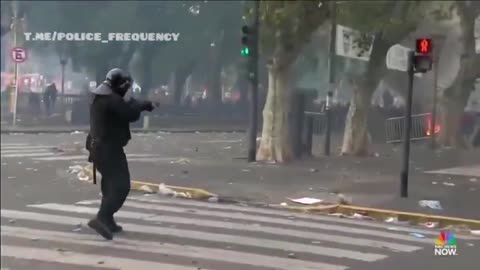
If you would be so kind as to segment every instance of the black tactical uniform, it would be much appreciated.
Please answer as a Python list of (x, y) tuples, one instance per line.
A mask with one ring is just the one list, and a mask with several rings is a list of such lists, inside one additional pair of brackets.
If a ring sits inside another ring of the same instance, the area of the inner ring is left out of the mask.
[(153, 111), (153, 104), (148, 101), (137, 101), (133, 99), (127, 102), (123, 98), (132, 84), (132, 79), (127, 73), (119, 69), (114, 69), (108, 72), (106, 81), (92, 91), (93, 95), (90, 107), (90, 129), (86, 145), (90, 153), (89, 161), (93, 162), (102, 176), (101, 184), (102, 200), (100, 208), (96, 218), (92, 220), (87, 224), (105, 238), (109, 240), (113, 238), (112, 233), (120, 232), (122, 228), (115, 223), (113, 216), (122, 206), (130, 190), (130, 176), (126, 156), (123, 149), (131, 138), (129, 123), (139, 120), (141, 111)]

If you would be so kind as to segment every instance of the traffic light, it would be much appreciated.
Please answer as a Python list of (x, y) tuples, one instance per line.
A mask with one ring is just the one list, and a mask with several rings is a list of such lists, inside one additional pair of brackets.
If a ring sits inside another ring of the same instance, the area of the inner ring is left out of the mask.
[(243, 56), (250, 56), (252, 52), (254, 42), (253, 28), (249, 26), (246, 25), (242, 27), (242, 35), (243, 33), (241, 40), (242, 45), (241, 54)]
[(416, 40), (416, 49), (413, 61), (414, 69), (416, 72), (425, 73), (430, 70), (432, 69), (433, 60), (432, 53), (432, 42), (430, 38), (421, 38)]

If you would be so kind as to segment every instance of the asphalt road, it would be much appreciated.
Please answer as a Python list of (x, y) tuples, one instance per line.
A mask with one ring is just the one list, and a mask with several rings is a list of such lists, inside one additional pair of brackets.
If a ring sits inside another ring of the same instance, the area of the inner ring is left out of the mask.
[[(480, 205), (480, 149), (472, 151), (459, 151), (444, 149), (433, 152), (416, 143), (412, 145), (410, 172), (409, 199), (399, 199), (399, 176), (401, 157), (401, 150), (399, 146), (373, 145), (372, 150), (376, 155), (366, 158), (332, 156), (327, 158), (317, 154), (318, 158), (301, 160), (287, 165), (247, 163), (245, 159), (246, 155), (245, 135), (240, 133), (151, 133), (149, 134), (136, 134), (128, 147), (130, 165), (132, 178), (142, 181), (203, 188), (218, 194), (239, 199), (275, 203), (286, 202), (288, 198), (313, 197), (326, 200), (338, 200), (336, 193), (342, 193), (357, 205), (394, 209), (476, 219), (480, 219), (480, 212), (473, 206)], [(52, 168), (55, 178), (62, 182), (69, 178), (66, 172), (68, 166), (77, 163), (85, 163), (86, 156), (82, 151), (86, 134), (35, 134), (13, 135), (2, 135), (2, 157), (7, 164), (16, 158), (24, 158)], [(418, 200), (438, 200), (442, 206), (443, 210), (433, 210), (419, 207)], [(321, 142), (317, 137), (315, 153), (321, 153)], [(334, 140), (334, 150), (339, 144)]]
[[(340, 219), (335, 217), (298, 214), (269, 209), (199, 202), (133, 193), (123, 209), (117, 214), (117, 221), (124, 226), (125, 232), (120, 234), (111, 242), (104, 241), (84, 225), (89, 218), (94, 215), (98, 206), (98, 187), (78, 180), (75, 175), (67, 174), (67, 167), (77, 163), (85, 163), (82, 151), (84, 134), (2, 135), (1, 199), (2, 269), (20, 270), (25, 269), (176, 269), (248, 270), (277, 269), (293, 270), (312, 269), (355, 269), (359, 270), (410, 269), (478, 269), (477, 259), (480, 249), (480, 239), (456, 234), (458, 255), (449, 257), (434, 257), (434, 239), (439, 235), (437, 231), (360, 220)], [(146, 168), (153, 170), (160, 164), (170, 164), (185, 181), (192, 181), (192, 173), (179, 171), (186, 165), (175, 163), (187, 156), (190, 163), (200, 163), (207, 167), (222, 164), (228, 169), (232, 155), (241, 154), (241, 134), (157, 134), (136, 137), (128, 149), (133, 175)], [(411, 232), (419, 232), (423, 238), (412, 236)]]

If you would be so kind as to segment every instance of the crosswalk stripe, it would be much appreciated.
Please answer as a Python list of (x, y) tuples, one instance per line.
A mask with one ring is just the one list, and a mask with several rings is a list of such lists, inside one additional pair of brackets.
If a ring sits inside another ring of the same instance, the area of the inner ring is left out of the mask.
[(44, 152), (46, 153), (25, 153), (11, 154), (1, 155), (2, 158), (13, 157), (39, 157), (52, 156), (56, 154), (54, 153), (48, 153)]
[(41, 152), (45, 152), (50, 150), (44, 149), (28, 149), (12, 150), (5, 150), (5, 152), (2, 148), (1, 153), (1, 154), (18, 153), (26, 153)]
[[(360, 252), (343, 249), (322, 247), (313, 245), (301, 244), (284, 241), (272, 240), (255, 237), (240, 236), (225, 234), (205, 232), (163, 227), (159, 225), (153, 226), (140, 225), (128, 223), (123, 225), (124, 229), (128, 231), (158, 235), (165, 235), (177, 237), (181, 237), (198, 240), (220, 242), (232, 244), (233, 243), (241, 245), (272, 249), (279, 249), (280, 246), (283, 250), (289, 250), (297, 252), (308, 253), (339, 258), (347, 258), (360, 261), (371, 262), (387, 258), (388, 255), (371, 253)], [(1, 209), (1, 215), (7, 218), (30, 220), (58, 224), (72, 225), (80, 224), (85, 221), (80, 218), (59, 215), (43, 214), (31, 212)]]
[(2, 148), (6, 146), (24, 146), (29, 144), (23, 143), (1, 143), (0, 145)]
[(228, 250), (203, 247), (188, 246), (166, 243), (161, 243), (150, 241), (144, 241), (132, 240), (117, 236), (113, 241), (113, 245), (107, 242), (98, 242), (98, 236), (73, 233), (69, 233), (45, 230), (41, 230), (7, 226), (1, 226), (1, 232), (2, 236), (6, 236), (30, 239), (35, 238), (42, 240), (93, 246), (138, 251), (143, 252), (167, 254), (170, 256), (183, 256), (192, 258), (214, 260), (231, 263), (246, 264), (254, 266), (287, 270), (295, 269), (296, 270), (343, 270), (348, 268), (344, 266), (326, 264), (318, 262), (305, 261), (296, 259), (289, 259)]
[[(87, 155), (74, 155), (70, 156), (60, 156), (50, 157), (38, 158), (34, 158), (34, 160), (45, 161), (64, 161), (77, 160), (86, 159), (87, 157)], [(132, 157), (158, 157), (158, 155), (152, 154), (126, 154), (127, 158)]]
[[(161, 263), (157, 262), (129, 259), (118, 257), (114, 257), (99, 255), (87, 254), (75, 252), (64, 252), (60, 253), (56, 251), (38, 248), (33, 248), (9, 245), (2, 245), (1, 252), (2, 257), (10, 257), (22, 259), (27, 259), (77, 265), (104, 268), (112, 268), (124, 270), (152, 269), (171, 270), (192, 270), (192, 266), (184, 266)], [(97, 263), (100, 261), (104, 262), (101, 264)]]
[[(181, 206), (203, 207), (209, 210), (213, 209), (233, 211), (262, 215), (262, 214), (273, 215), (279, 217), (284, 217), (291, 218), (289, 217), (308, 219), (314, 221), (342, 223), (343, 224), (353, 225), (356, 227), (369, 227), (374, 228), (387, 229), (394, 226), (396, 231), (411, 232), (415, 232), (428, 235), (438, 235), (438, 232), (430, 230), (426, 230), (415, 228), (398, 226), (395, 224), (388, 224), (376, 222), (366, 221), (361, 222), (361, 224), (356, 220), (335, 218), (328, 216), (306, 214), (300, 213), (296, 213), (289, 211), (284, 211), (257, 207), (255, 208), (229, 204), (216, 204), (192, 200), (183, 200), (166, 198), (162, 198), (157, 195), (152, 195), (156, 197), (154, 199), (147, 196), (140, 196), (129, 197), (128, 200), (131, 201), (146, 202), (156, 204), (173, 204)], [(98, 203), (98, 200), (85, 200), (77, 203), (85, 205)], [(196, 211), (198, 209), (191, 209)]]
[(168, 162), (178, 160), (178, 158), (162, 158), (153, 157), (149, 158), (129, 158), (128, 161), (131, 162)]
[[(229, 229), (253, 232), (261, 232), (269, 234), (274, 234), (282, 236), (289, 236), (313, 240), (318, 240), (365, 247), (380, 248), (388, 248), (395, 251), (410, 252), (421, 249), (421, 247), (415, 246), (405, 245), (359, 238), (347, 237), (331, 234), (323, 234), (319, 232), (307, 232), (303, 230), (299, 231), (291, 229), (286, 229), (256, 224), (245, 224), (230, 222), (210, 220), (206, 220), (195, 218), (194, 219), (171, 216), (163, 212), (161, 216), (152, 216), (152, 214), (146, 213), (131, 212), (122, 210), (116, 214), (117, 217), (155, 222), (164, 222), (191, 225), (202, 226), (214, 228)], [(98, 210), (85, 207), (76, 207), (65, 205), (43, 204), (41, 205), (33, 205), (30, 207), (35, 207), (52, 210), (60, 210), (72, 212), (93, 214)]]
[[(147, 205), (128, 201), (123, 205), (131, 207), (142, 209), (173, 212), (176, 213), (184, 213), (189, 212), (195, 215), (202, 216), (202, 215), (206, 216), (246, 220), (254, 222), (261, 222), (309, 228), (312, 229), (329, 230), (347, 233), (351, 233), (388, 238), (399, 240), (405, 240), (415, 242), (426, 242), (426, 239), (419, 239), (411, 237), (406, 237), (404, 235), (376, 230), (363, 229), (356, 227), (348, 227), (335, 224), (331, 224), (311, 222), (277, 218), (273, 217), (245, 214), (247, 213), (231, 212), (224, 212), (212, 210), (202, 210), (190, 208), (183, 208), (170, 206), (156, 205)], [(36, 205), (32, 207), (52, 207), (47, 205)], [(53, 207), (61, 207), (57, 205)], [(330, 217), (330, 221), (334, 220)], [(70, 210), (75, 209), (70, 207)]]
[(47, 145), (23, 145), (21, 146), (5, 146), (7, 147), (1, 146), (2, 151), (3, 150), (19, 150), (26, 149), (24, 150), (39, 149), (51, 149), (59, 146)]

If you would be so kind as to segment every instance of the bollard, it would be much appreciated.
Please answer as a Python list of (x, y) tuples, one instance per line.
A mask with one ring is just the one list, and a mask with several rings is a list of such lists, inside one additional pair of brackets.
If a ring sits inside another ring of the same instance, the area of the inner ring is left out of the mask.
[(303, 150), (304, 154), (308, 156), (312, 156), (313, 136), (313, 116), (311, 115), (306, 115), (305, 120), (305, 129), (304, 138), (305, 136), (303, 147), (304, 145)]
[(294, 121), (292, 138), (293, 140), (293, 146), (294, 156), (297, 158), (301, 157), (303, 151), (302, 140), (303, 123), (304, 119), (305, 103), (305, 95), (302, 93), (296, 93), (294, 97), (295, 106), (294, 107)]
[(65, 119), (67, 123), (71, 124), (72, 122), (72, 110), (67, 110), (65, 113)]
[(149, 116), (144, 116), (143, 121), (143, 129), (149, 129)]

